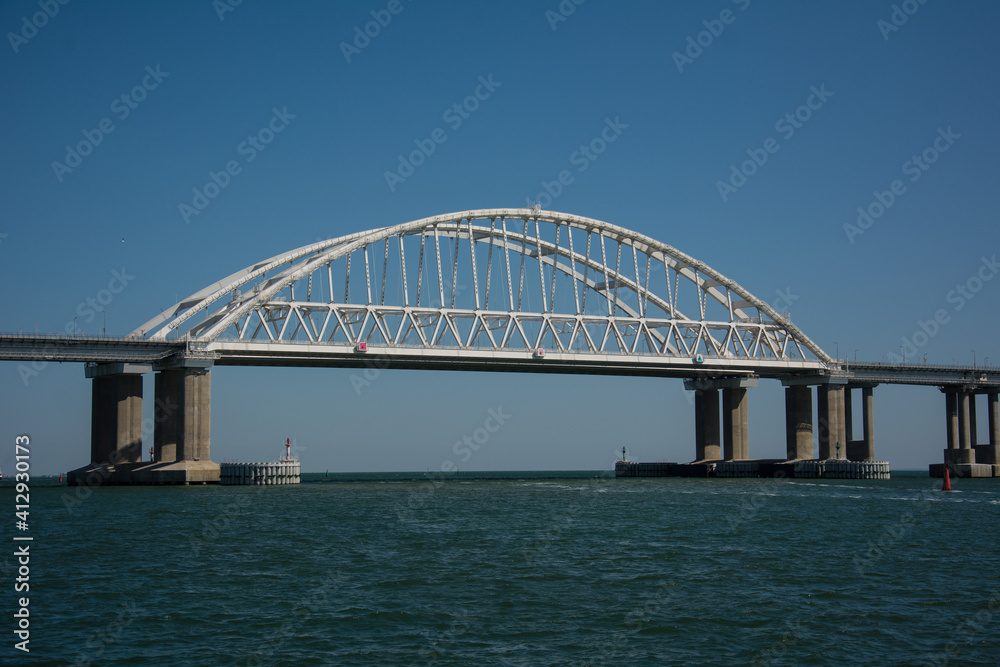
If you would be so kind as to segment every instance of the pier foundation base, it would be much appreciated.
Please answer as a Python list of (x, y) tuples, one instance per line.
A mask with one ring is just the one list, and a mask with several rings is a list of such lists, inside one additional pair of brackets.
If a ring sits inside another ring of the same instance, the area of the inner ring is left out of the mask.
[(167, 463), (144, 462), (132, 463), (91, 465), (69, 472), (67, 476), (68, 486), (160, 485), (218, 484), (220, 480), (220, 465), (209, 461), (176, 461)]
[(798, 478), (850, 479), (890, 479), (889, 463), (876, 461), (866, 462), (852, 462), (844, 460), (809, 460), (787, 461), (772, 459), (756, 459), (752, 460), (684, 463), (617, 461), (615, 468), (615, 477), (707, 477), (730, 478), (773, 478), (777, 479)]
[(996, 465), (1000, 465), (1000, 446), (991, 444), (982, 444), (974, 446), (975, 462), (981, 464)]
[(944, 457), (944, 461), (951, 464), (972, 464), (976, 463), (975, 450), (970, 448), (968, 449), (946, 449), (943, 451)]
[[(959, 464), (949, 463), (949, 473), (952, 478), (983, 478), (1000, 477), (1000, 466), (984, 464), (974, 463)], [(943, 478), (944, 472), (944, 464), (938, 463), (929, 465), (929, 476), (932, 478)]]

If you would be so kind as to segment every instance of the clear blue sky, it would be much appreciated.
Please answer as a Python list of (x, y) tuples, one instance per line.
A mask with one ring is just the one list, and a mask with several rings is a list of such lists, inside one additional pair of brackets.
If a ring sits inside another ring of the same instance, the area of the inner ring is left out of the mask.
[[(221, 2), (69, 2), (47, 18), (37, 1), (0, 4), (0, 87), (4, 92), (0, 173), (4, 210), (0, 225), (0, 271), (6, 286), (0, 330), (56, 332), (68, 327), (96, 334), (106, 316), (85, 306), (123, 269), (129, 284), (105, 306), (108, 334), (126, 334), (175, 301), (253, 262), (319, 239), (464, 209), (521, 206), (565, 168), (576, 178), (548, 208), (609, 221), (648, 234), (693, 255), (772, 303), (789, 292), (791, 319), (830, 353), (879, 361), (943, 308), (949, 320), (916, 351), (930, 362), (1000, 363), (997, 338), (1000, 279), (987, 281), (968, 299), (951, 290), (998, 269), (982, 262), (1000, 252), (995, 192), (1000, 140), (998, 87), (1000, 6), (990, 2), (902, 2), (913, 14), (893, 16), (892, 2), (585, 2), (563, 17), (558, 2), (244, 2), (227, 12)], [(453, 458), (465, 469), (608, 469), (623, 443), (638, 460), (693, 458), (693, 408), (679, 380), (397, 371), (384, 373), (357, 396), (347, 370), (217, 368), (213, 373), (212, 459), (274, 459), (285, 437), (294, 437), (306, 470), (426, 470)], [(0, 362), (0, 467), (12, 469), (14, 434), (31, 434), (36, 474), (54, 473), (84, 465), (89, 457), (90, 385), (80, 364), (51, 364), (25, 380), (17, 362)], [(925, 467), (945, 445), (944, 398), (935, 388), (882, 387), (876, 390), (876, 453), (898, 467)], [(750, 454), (777, 457), (784, 452), (782, 388), (764, 380), (750, 396)], [(413, 175), (389, 188), (384, 173), (440, 126), (448, 137)], [(461, 462), (451, 448), (499, 406), (512, 417), (469, 461)], [(178, 208), (232, 159), (241, 169), (209, 205), (186, 221)], [(598, 135), (608, 117), (628, 126), (582, 173), (570, 161), (572, 153)], [(475, 91), (482, 76), (496, 88), (458, 127), (443, 113)], [(898, 179), (893, 203), (866, 228), (844, 229)], [(240, 144), (269, 123), (277, 108), (285, 126), (262, 151)], [(750, 176), (720, 188), (749, 152), (767, 160)], [(361, 48), (346, 49), (374, 13), (388, 23)], [(928, 149), (932, 164), (910, 162)], [(86, 157), (66, 156), (81, 141)]]

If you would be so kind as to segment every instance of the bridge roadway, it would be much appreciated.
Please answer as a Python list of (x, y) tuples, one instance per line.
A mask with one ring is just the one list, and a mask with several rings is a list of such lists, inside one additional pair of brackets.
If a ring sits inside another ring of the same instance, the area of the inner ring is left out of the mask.
[(671, 377), (686, 379), (741, 376), (788, 380), (796, 377), (833, 376), (852, 384), (894, 384), (951, 387), (969, 386), (981, 391), (1000, 390), (1000, 368), (915, 364), (849, 363), (833, 366), (817, 361), (704, 357), (700, 364), (687, 357), (674, 357), (547, 351), (541, 359), (530, 351), (461, 351), (446, 348), (424, 349), (406, 346), (372, 349), (363, 354), (348, 346), (286, 342), (273, 344), (221, 339), (209, 343), (181, 340), (153, 340), (144, 338), (83, 335), (0, 333), (0, 360), (17, 361), (150, 364), (155, 367), (183, 366), (186, 359), (200, 359), (205, 366), (335, 367), (356, 368), (387, 364), (396, 369), (555, 373)]
[(342, 345), (323, 345), (289, 342), (273, 344), (221, 339), (210, 343), (179, 340), (152, 340), (144, 338), (82, 335), (0, 333), (0, 360), (17, 361), (150, 364), (168, 367), (185, 358), (199, 358), (213, 366), (327, 367), (359, 368), (389, 362), (394, 369), (453, 370), (629, 375), (686, 378), (751, 375), (763, 378), (782, 379), (794, 376), (831, 375), (843, 377), (853, 383), (902, 384), (910, 385), (1000, 387), (1000, 368), (916, 364), (848, 363), (833, 367), (818, 361), (803, 360), (787, 361), (705, 357), (700, 364), (687, 357), (666, 358), (656, 355), (630, 355), (548, 351), (540, 359), (530, 352), (496, 351), (484, 350), (473, 359), (468, 349), (459, 354), (447, 348), (427, 349), (404, 346), (376, 349), (360, 354), (353, 348)]
[(268, 343), (221, 339), (210, 342), (147, 339), (130, 337), (0, 334), (0, 360), (21, 361), (152, 364), (164, 368), (188, 364), (196, 359), (203, 366), (253, 366), (362, 368), (375, 365), (399, 369), (561, 373), (605, 375), (628, 375), (687, 378), (741, 375), (774, 378), (803, 373), (811, 375), (825, 372), (826, 364), (815, 360), (746, 359), (705, 357), (699, 364), (689, 357), (667, 357), (660, 355), (635, 355), (553, 351), (465, 349), (443, 347), (425, 348), (406, 346), (370, 348), (360, 354), (355, 347), (341, 344), (331, 345), (291, 341)]
[(862, 362), (864, 363), (846, 363), (842, 368), (849, 374), (853, 381), (886, 384), (927, 385), (946, 387), (963, 386), (967, 385), (985, 388), (1000, 386), (1000, 369), (977, 366), (941, 366), (921, 364), (887, 364)]
[(15, 361), (108, 363), (112, 362), (127, 363), (149, 363), (160, 362), (185, 351), (186, 343), (182, 341), (151, 340), (132, 337), (117, 337), (84, 335), (0, 333), (0, 360)]

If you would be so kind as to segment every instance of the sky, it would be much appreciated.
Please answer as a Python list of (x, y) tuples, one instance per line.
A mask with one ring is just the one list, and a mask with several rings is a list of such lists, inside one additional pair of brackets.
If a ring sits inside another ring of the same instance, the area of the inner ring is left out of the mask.
[[(70, 2), (13, 0), (0, 3), (2, 116), (0, 266), (5, 292), (0, 330), (125, 335), (183, 297), (261, 259), (322, 239), (455, 211), (524, 205), (540, 197), (547, 209), (603, 220), (651, 236), (703, 261), (783, 312), (830, 355), (877, 362), (906, 351), (908, 362), (1000, 365), (995, 178), (999, 144), (1000, 5), (988, 2), (774, 2), (731, 0), (691, 3), (574, 1), (437, 3), (419, 0), (360, 2)], [(212, 460), (275, 460), (290, 437), (306, 471), (426, 471), (452, 461), (463, 470), (609, 470), (625, 445), (631, 459), (685, 461), (694, 458), (694, 400), (677, 379), (384, 370), (358, 389), (357, 370), (219, 367), (212, 371)], [(31, 435), (35, 474), (57, 474), (88, 463), (91, 387), (81, 364), (0, 364), (0, 468), (13, 470), (15, 435)], [(896, 468), (925, 469), (945, 448), (944, 396), (933, 387), (879, 386), (875, 391), (876, 455)], [(764, 379), (749, 395), (751, 456), (780, 457), (785, 450), (783, 388)], [(454, 446), (483, 426), (493, 410), (508, 416), (477, 452)], [(609, 123), (621, 134), (585, 165), (573, 156)], [(440, 129), (446, 137), (411, 175), (399, 161)], [(555, 198), (538, 196), (565, 169), (574, 177)], [(479, 105), (460, 116), (452, 109), (479, 91)], [(152, 377), (145, 376), (146, 416), (152, 416)], [(200, 199), (213, 174), (223, 187)], [(985, 438), (987, 413), (981, 396), (979, 433)]]

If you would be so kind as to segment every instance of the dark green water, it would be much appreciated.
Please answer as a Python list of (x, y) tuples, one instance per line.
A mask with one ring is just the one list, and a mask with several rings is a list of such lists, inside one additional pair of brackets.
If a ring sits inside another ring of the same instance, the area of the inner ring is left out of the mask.
[[(2, 664), (177, 665), (580, 665), (945, 665), (1000, 665), (1000, 480), (958, 480), (951, 495), (939, 492), (940, 481), (914, 474), (883, 481), (604, 479), (522, 474), (520, 479), (474, 479), (466, 472), (460, 481), (343, 481), (346, 476), (309, 475), (299, 487), (105, 488), (79, 499), (76, 490), (35, 479), (31, 493), (31, 655), (13, 650), (13, 573), (4, 571)], [(7, 566), (12, 565), (12, 515), (2, 533)], [(0, 506), (13, 509), (13, 492), (7, 479), (0, 488)]]

